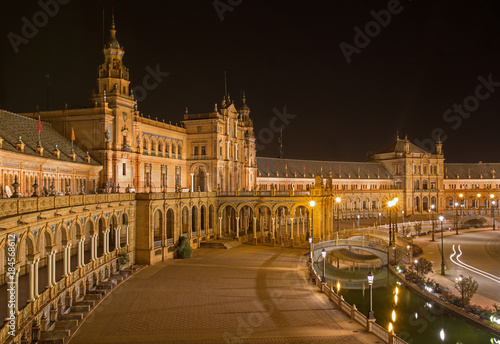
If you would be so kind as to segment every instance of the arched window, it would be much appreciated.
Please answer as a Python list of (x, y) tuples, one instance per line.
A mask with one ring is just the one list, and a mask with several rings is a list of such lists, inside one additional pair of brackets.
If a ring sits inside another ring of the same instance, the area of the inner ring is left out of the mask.
[(419, 180), (415, 180), (414, 183), (414, 189), (417, 190), (420, 188), (420, 184)]
[(422, 188), (425, 190), (429, 189), (428, 188), (428, 182), (427, 180), (423, 180), (422, 184)]
[(415, 211), (419, 212), (420, 210), (420, 199), (417, 195), (417, 197), (415, 197)]
[(144, 137), (143, 140), (143, 154), (148, 154), (148, 143), (146, 137)]
[(426, 196), (424, 196), (422, 200), (422, 207), (423, 211), (428, 211), (429, 207), (428, 201), (428, 197)]

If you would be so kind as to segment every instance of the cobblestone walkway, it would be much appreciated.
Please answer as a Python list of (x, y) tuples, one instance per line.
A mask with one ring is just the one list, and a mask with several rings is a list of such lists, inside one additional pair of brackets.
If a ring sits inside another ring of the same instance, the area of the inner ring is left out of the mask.
[(335, 308), (317, 288), (306, 280), (306, 264), (302, 249), (288, 249), (243, 245), (230, 250), (197, 249), (190, 260), (171, 260), (144, 269), (129, 279), (96, 308), (70, 342), (74, 344), (89, 343), (347, 343), (382, 343)]

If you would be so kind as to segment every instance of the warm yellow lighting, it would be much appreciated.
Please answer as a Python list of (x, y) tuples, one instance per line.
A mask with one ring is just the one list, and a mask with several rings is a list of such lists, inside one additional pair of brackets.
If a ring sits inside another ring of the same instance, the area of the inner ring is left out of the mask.
[(399, 291), (398, 287), (396, 285), (395, 290), (395, 294), (398, 295)]
[(397, 198), (396, 196), (393, 200), (395, 205), (396, 204), (397, 204), (399, 200), (398, 196)]
[(335, 201), (338, 203), (342, 202), (341, 201), (341, 198), (340, 197), (336, 197)]
[(396, 295), (398, 294), (394, 295), (394, 301), (397, 306), (398, 300), (398, 295)]
[(312, 199), (309, 203), (310, 207), (314, 207), (316, 204), (317, 203), (313, 200)]
[(392, 315), (391, 318), (392, 316), (392, 321), (395, 322), (396, 320), (396, 314), (395, 310), (392, 311)]
[(479, 194), (478, 192), (477, 197), (480, 198), (481, 196), (480, 192)]
[(494, 198), (494, 194), (490, 194), (490, 198)]
[(393, 327), (392, 323), (389, 323), (388, 329), (390, 333), (391, 332), (393, 331)]
[(341, 292), (340, 291), (341, 286), (339, 280), (336, 285), (337, 289), (337, 293)]
[(463, 198), (464, 195), (461, 193), (459, 195), (460, 198)]

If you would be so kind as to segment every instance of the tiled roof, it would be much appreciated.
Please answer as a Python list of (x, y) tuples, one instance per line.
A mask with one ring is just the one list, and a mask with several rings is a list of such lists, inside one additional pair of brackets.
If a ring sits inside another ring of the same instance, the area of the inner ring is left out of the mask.
[(444, 166), (445, 170), (444, 177), (450, 179), (469, 179), (469, 174), (471, 179), (491, 179), (496, 178), (500, 176), (500, 163), (445, 163)]
[(325, 161), (286, 159), (257, 157), (257, 168), (259, 172), (258, 176), (266, 178), (269, 171), (269, 177), (285, 177), (288, 172), (288, 177), (295, 177), (296, 172), (297, 178), (306, 176), (308, 178), (322, 174), (325, 179), (331, 174), (334, 179), (358, 178), (376, 178), (380, 175), (380, 178), (393, 178), (387, 170), (381, 163), (373, 162), (347, 162)]
[[(401, 152), (405, 152), (405, 145), (406, 141), (398, 138), (395, 142), (378, 153), (378, 154), (385, 153), (390, 153), (394, 152), (397, 153)], [(428, 153), (414, 144), (410, 142), (409, 143), (410, 153)]]
[[(35, 149), (38, 144), (38, 120), (27, 117), (2, 110), (0, 110), (0, 135), (3, 139), (2, 149), (8, 151), (17, 152), (20, 154), (39, 156)], [(71, 152), (71, 141), (57, 131), (49, 124), (42, 121), (41, 126), (41, 144), (44, 149), (43, 154), (43, 158), (73, 162), (69, 155)], [(75, 162), (87, 164), (84, 159), (87, 155), (74, 144), (74, 151), (76, 155)], [(23, 154), (17, 150), (16, 145), (19, 139), (20, 136), (25, 145)], [(53, 154), (57, 144), (60, 151), (60, 159), (57, 159)], [(90, 162), (91, 165), (99, 165), (95, 160), (91, 159)]]

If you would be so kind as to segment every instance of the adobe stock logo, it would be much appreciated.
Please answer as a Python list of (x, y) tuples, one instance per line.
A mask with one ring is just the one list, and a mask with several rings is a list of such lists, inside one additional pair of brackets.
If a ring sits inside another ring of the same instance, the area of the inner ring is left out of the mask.
[(365, 24), (364, 31), (356, 25), (353, 29), (355, 33), (353, 41), (354, 45), (349, 44), (345, 42), (340, 42), (339, 47), (345, 58), (348, 64), (352, 61), (351, 55), (356, 54), (360, 54), (364, 48), (366, 48), (370, 43), (372, 38), (374, 38), (380, 34), (382, 29), (387, 27), (391, 22), (392, 16), (401, 13), (404, 8), (401, 4), (399, 0), (389, 0), (387, 4), (387, 9), (383, 9), (377, 12), (373, 10), (369, 12), (374, 19)]
[(30, 39), (34, 38), (38, 34), (39, 30), (47, 25), (49, 21), (49, 17), (53, 18), (59, 13), (60, 5), (68, 4), (70, 0), (39, 0), (38, 5), (40, 6), (41, 10), (34, 13), (31, 20), (24, 16), (21, 19), (23, 24), (21, 28), (21, 35), (11, 32), (7, 33), (7, 37), (13, 48), (15, 53), (19, 53), (19, 46), (22, 44), (28, 44)]

